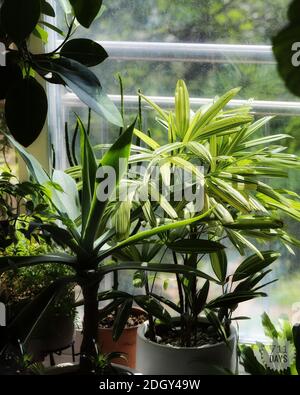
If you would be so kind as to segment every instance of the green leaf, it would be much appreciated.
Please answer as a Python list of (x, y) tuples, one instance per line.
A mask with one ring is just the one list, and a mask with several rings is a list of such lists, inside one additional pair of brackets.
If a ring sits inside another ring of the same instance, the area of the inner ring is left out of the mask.
[(107, 53), (103, 47), (94, 41), (89, 39), (85, 39), (73, 39), (66, 42), (61, 49), (60, 53), (62, 57), (70, 58), (88, 67), (96, 66), (104, 61), (108, 57)]
[(43, 255), (28, 257), (30, 256), (18, 256), (0, 257), (0, 273), (4, 273), (4, 272), (18, 268), (36, 266), (36, 265), (54, 263), (58, 263), (73, 267), (75, 266), (76, 262), (76, 258), (73, 257), (67, 254), (51, 254), (47, 255)]
[(48, 32), (41, 27), (40, 25), (37, 25), (34, 30), (32, 34), (39, 39), (45, 44), (47, 44), (48, 40)]
[(54, 31), (60, 35), (60, 36), (64, 37), (65, 35), (63, 31), (64, 30), (62, 30), (56, 26), (48, 22), (44, 21), (39, 21), (39, 25), (40, 24)]
[[(212, 277), (203, 272), (193, 268), (189, 266), (182, 265), (166, 264), (159, 263), (137, 262), (115, 262), (113, 263), (100, 265), (99, 269), (100, 273), (104, 275), (113, 272), (123, 270), (140, 270), (153, 272), (172, 273), (178, 273), (187, 275), (192, 274), (205, 279), (213, 282), (218, 283), (218, 281)], [(103, 259), (101, 256), (101, 262)], [(99, 259), (96, 260), (99, 261)]]
[(244, 260), (238, 267), (235, 272), (233, 276), (232, 281), (239, 281), (262, 270), (271, 264), (277, 259), (278, 259), (281, 254), (273, 251), (265, 251), (261, 252), (263, 259), (260, 258), (256, 255), (252, 255)]
[(41, 7), (40, 0), (4, 0), (1, 8), (0, 15), (1, 19), (2, 27), (8, 35), (15, 43), (19, 43), (26, 39), (33, 31), (38, 22), (41, 12)]
[(120, 338), (126, 325), (131, 312), (132, 312), (133, 299), (131, 298), (130, 298), (125, 300), (119, 308), (114, 322), (113, 329), (113, 340), (116, 341)]
[(170, 230), (190, 225), (199, 221), (203, 221), (213, 210), (213, 208), (209, 210), (198, 216), (184, 220), (174, 222), (169, 224), (163, 225), (147, 230), (138, 233), (119, 243), (115, 246), (99, 255), (99, 258), (107, 256), (114, 251), (125, 247), (125, 246), (137, 243), (139, 241), (161, 233)]
[(210, 256), (211, 265), (215, 274), (221, 283), (223, 283), (226, 281), (227, 271), (227, 259), (226, 254), (224, 250), (219, 250), (219, 251), (211, 253)]
[(86, 28), (89, 28), (92, 23), (97, 16), (99, 12), (102, 5), (102, 0), (69, 0), (69, 1), (73, 8), (74, 12), (75, 15), (79, 23)]
[(103, 301), (117, 299), (127, 299), (131, 298), (131, 295), (125, 292), (117, 290), (111, 290), (109, 291), (105, 291), (98, 294), (98, 301)]
[(207, 307), (211, 309), (220, 308), (224, 307), (230, 309), (242, 302), (250, 300), (259, 297), (263, 297), (267, 296), (266, 294), (261, 292), (242, 291), (240, 292), (233, 292), (226, 294), (223, 295), (214, 299), (208, 303)]
[(165, 304), (176, 312), (180, 314), (181, 314), (181, 310), (180, 307), (168, 299), (165, 298), (165, 297), (152, 293), (150, 293), (150, 296), (154, 297), (156, 299), (160, 302)]
[(247, 278), (243, 281), (239, 283), (235, 289), (235, 291), (248, 291), (253, 290), (254, 287), (268, 274), (272, 271), (271, 269), (264, 272), (259, 272)]
[(49, 60), (37, 60), (36, 63), (40, 68), (57, 74), (78, 97), (81, 101), (98, 114), (103, 116), (108, 121), (118, 126), (123, 126), (123, 121), (121, 115), (114, 104), (104, 92), (98, 79), (94, 73), (85, 66), (75, 60), (62, 57)]
[(211, 136), (225, 135), (233, 133), (237, 131), (236, 129), (252, 121), (254, 117), (247, 115), (242, 115), (223, 119), (219, 119), (215, 121), (210, 123), (206, 126), (199, 129), (192, 137), (194, 139), (205, 139)]
[[(117, 187), (127, 169), (128, 161), (130, 154), (131, 143), (135, 124), (135, 120), (110, 148), (103, 157), (100, 163), (98, 170), (102, 168), (109, 168), (114, 171), (115, 177), (115, 185), (109, 190), (112, 194)], [(93, 197), (85, 231), (83, 236), (88, 246), (92, 246), (96, 235), (106, 206), (108, 202), (109, 196), (100, 200), (98, 195), (100, 193), (98, 189), (101, 185), (101, 180), (97, 179), (96, 182)]]
[[(234, 88), (226, 93), (212, 104), (210, 106), (204, 113), (201, 113), (201, 117), (199, 117), (197, 124), (197, 130), (195, 127), (196, 131), (205, 126), (211, 122), (226, 105), (240, 90), (240, 88)], [(197, 131), (193, 133), (198, 133)]]
[(217, 242), (208, 240), (200, 239), (183, 239), (185, 240), (180, 240), (170, 243), (167, 244), (168, 248), (169, 248), (174, 251), (180, 253), (195, 254), (203, 254), (215, 252), (219, 250), (221, 250), (225, 248), (223, 245)]
[(196, 300), (194, 308), (194, 311), (197, 316), (201, 313), (207, 301), (207, 299), (209, 292), (210, 284), (208, 280), (204, 283), (204, 285), (203, 286), (197, 294)]
[(227, 342), (227, 337), (225, 329), (222, 323), (219, 319), (217, 315), (212, 311), (208, 309), (205, 309), (205, 314), (207, 319), (215, 329), (216, 330), (223, 341)]
[[(57, 190), (55, 191), (55, 195), (58, 196), (62, 207), (64, 207), (63, 211), (66, 212), (67, 216), (74, 222), (81, 214), (79, 196), (77, 188), (76, 183), (69, 175), (62, 171), (54, 170), (52, 176), (52, 180), (53, 182), (63, 186), (63, 191), (61, 192)], [(62, 208), (59, 209), (62, 210)]]
[(134, 297), (135, 302), (141, 307), (149, 314), (152, 315), (162, 321), (168, 323), (171, 321), (171, 317), (169, 313), (156, 299), (151, 296), (145, 295), (140, 295)]
[(176, 131), (179, 137), (183, 139), (189, 127), (190, 117), (190, 107), (189, 94), (185, 83), (183, 80), (179, 80), (176, 85), (175, 98), (175, 111), (176, 127)]
[(84, 233), (86, 226), (94, 193), (95, 191), (95, 184), (96, 180), (97, 164), (92, 147), (91, 147), (89, 138), (82, 122), (78, 116), (77, 121), (80, 131), (80, 145), (81, 153), (82, 175), (82, 183), (83, 181), (82, 190), (82, 234)]
[(264, 330), (265, 335), (272, 339), (277, 339), (279, 335), (274, 325), (271, 321), (268, 315), (264, 312), (262, 315), (262, 323)]
[(5, 105), (5, 116), (8, 127), (11, 133), (18, 142), (24, 146), (27, 147), (33, 143), (37, 138), (42, 130), (46, 119), (48, 108), (47, 96), (42, 86), (32, 77), (26, 77), (26, 78), (14, 84), (7, 94)]
[(273, 229), (282, 228), (284, 223), (280, 220), (274, 219), (269, 217), (249, 216), (244, 216), (246, 217), (241, 217), (236, 221), (224, 225), (225, 227), (233, 229), (247, 230), (254, 229)]
[(265, 367), (258, 362), (254, 353), (253, 349), (249, 346), (244, 346), (241, 351), (241, 355), (242, 363), (244, 367), (246, 372), (251, 374), (254, 375), (267, 375), (267, 371)]
[(157, 142), (147, 135), (140, 131), (136, 129), (134, 129), (134, 134), (145, 143), (152, 149), (155, 150), (159, 148), (160, 148), (160, 146)]

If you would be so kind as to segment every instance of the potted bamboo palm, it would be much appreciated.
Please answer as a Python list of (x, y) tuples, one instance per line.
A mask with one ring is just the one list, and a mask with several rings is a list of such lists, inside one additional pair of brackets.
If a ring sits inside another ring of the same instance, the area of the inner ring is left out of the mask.
[[(195, 112), (191, 111), (188, 91), (183, 81), (178, 81), (175, 94), (175, 110), (165, 111), (146, 97), (141, 96), (156, 112), (159, 124), (165, 131), (168, 137), (168, 144), (160, 145), (153, 135), (135, 129), (134, 133), (146, 146), (145, 150), (131, 157), (132, 162), (146, 162), (146, 175), (150, 173), (153, 163), (158, 164), (163, 186), (170, 190), (173, 215), (178, 220), (196, 216), (199, 212), (183, 199), (179, 203), (174, 197), (179, 184), (182, 189), (188, 188), (174, 173), (174, 168), (180, 168), (192, 174), (190, 183), (196, 183), (200, 177), (203, 187), (203, 206), (200, 212), (211, 210), (210, 215), (203, 220), (159, 235), (165, 256), (172, 256), (174, 267), (201, 268), (207, 275), (213, 273), (208, 280), (192, 274), (176, 274), (177, 290), (174, 300), (153, 291), (153, 284), (147, 284), (146, 293), (173, 311), (174, 318), (162, 325), (152, 318), (139, 330), (138, 339), (137, 369), (146, 374), (216, 374), (230, 371), (235, 374), (237, 366), (237, 335), (232, 323), (240, 317), (233, 314), (240, 303), (258, 297), (267, 296), (261, 289), (270, 282), (260, 283), (271, 272), (270, 265), (281, 255), (276, 251), (262, 250), (258, 244), (278, 239), (289, 248), (300, 243), (284, 229), (284, 215), (300, 220), (299, 199), (293, 192), (275, 188), (265, 179), (286, 177), (289, 168), (299, 168), (299, 157), (284, 152), (285, 147), (277, 145), (279, 141), (291, 137), (281, 133), (259, 138), (257, 131), (271, 120), (267, 117), (254, 121), (249, 106), (228, 109), (224, 108), (240, 89), (234, 89)], [(228, 269), (226, 246), (235, 248), (240, 255), (247, 255), (233, 272)], [(153, 201), (144, 212), (146, 221), (155, 226), (158, 203)], [(220, 286), (217, 297), (210, 292), (213, 284)], [(144, 176), (141, 181), (150, 185), (148, 177)], [(170, 216), (165, 212), (164, 222), (170, 221)], [(203, 173), (198, 174), (200, 165)]]

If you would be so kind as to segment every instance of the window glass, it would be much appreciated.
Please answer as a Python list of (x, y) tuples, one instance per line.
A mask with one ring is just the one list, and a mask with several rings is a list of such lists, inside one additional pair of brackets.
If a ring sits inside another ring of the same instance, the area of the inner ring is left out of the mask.
[[(290, 152), (300, 154), (300, 140), (299, 136), (300, 120), (300, 102), (288, 92), (278, 75), (270, 46), (271, 38), (285, 22), (289, 0), (247, 0), (243, 2), (239, 0), (112, 0), (105, 2), (105, 12), (100, 19), (95, 21), (91, 30), (78, 29), (77, 35), (91, 37), (102, 43), (110, 54), (110, 58), (94, 69), (104, 87), (109, 94), (119, 95), (118, 73), (122, 76), (125, 90), (125, 104), (127, 119), (137, 112), (137, 101), (134, 97), (139, 89), (146, 95), (154, 96), (168, 104), (168, 100), (173, 97), (177, 79), (185, 79), (192, 97), (201, 100), (213, 98), (236, 86), (243, 87), (236, 99), (243, 100), (254, 98), (253, 111), (256, 117), (270, 114), (277, 115), (261, 132), (265, 134), (287, 133), (295, 137), (285, 142)], [(251, 321), (240, 322), (241, 336), (257, 339), (262, 333), (260, 322), (260, 314), (265, 310), (275, 319), (285, 313), (291, 318), (293, 314), (293, 307), (300, 299), (299, 283), (300, 279), (299, 250), (293, 255), (282, 246), (264, 245), (262, 249), (277, 248), (283, 255), (273, 266), (274, 272), (268, 280), (281, 279), (267, 288), (268, 298), (260, 299), (246, 303), (239, 308), (237, 315), (251, 316)], [(64, 110), (61, 125), (67, 120), (72, 127), (75, 111), (87, 119), (87, 111), (72, 94), (58, 91), (57, 97), (61, 98)], [(92, 121), (92, 140), (94, 144), (113, 141), (117, 137), (118, 130), (95, 115)], [(151, 128), (157, 139), (164, 139), (162, 130), (153, 120), (155, 114), (144, 108), (144, 128)], [(288, 178), (278, 186), (288, 188), (300, 194), (300, 188), (295, 171), (291, 171)], [(233, 268), (243, 259), (236, 253), (232, 251), (229, 259)], [(299, 226), (288, 219), (288, 225), (296, 236), (300, 237)], [(175, 289), (171, 281), (168, 293), (173, 293)], [(62, 131), (58, 128), (52, 132), (56, 135)]]

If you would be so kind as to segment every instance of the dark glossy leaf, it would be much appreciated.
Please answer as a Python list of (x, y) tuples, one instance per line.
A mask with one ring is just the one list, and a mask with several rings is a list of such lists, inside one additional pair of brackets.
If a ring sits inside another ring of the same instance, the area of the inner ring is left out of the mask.
[(300, 4), (299, 0), (294, 0), (290, 5), (288, 11), (288, 17), (291, 22), (300, 24)]
[(9, 89), (13, 87), (15, 83), (16, 84), (23, 80), (21, 69), (16, 65), (9, 65), (4, 67), (0, 67), (0, 100), (1, 100), (5, 99), (8, 93)]
[(33, 31), (38, 22), (41, 12), (40, 0), (4, 0), (0, 13), (2, 25), (3, 28), (10, 38), (12, 38), (14, 42), (19, 43), (28, 37)]
[(73, 238), (72, 234), (71, 234), (65, 229), (59, 227), (55, 225), (48, 224), (40, 225), (41, 229), (42, 229), (50, 233), (53, 240), (58, 244), (64, 247), (67, 246), (73, 251), (75, 252), (79, 251), (76, 248), (77, 246)]
[(94, 41), (89, 39), (74, 39), (66, 42), (62, 48), (60, 53), (63, 57), (70, 58), (79, 62), (88, 67), (96, 66), (104, 61), (108, 57), (107, 53), (103, 47)]
[(212, 311), (208, 309), (205, 309), (205, 314), (207, 319), (218, 333), (222, 340), (226, 342), (227, 342), (227, 338), (226, 331), (223, 325), (216, 314)]
[(224, 250), (219, 250), (219, 251), (211, 253), (210, 256), (211, 265), (213, 269), (214, 272), (219, 280), (223, 283), (226, 281), (227, 271), (227, 258), (226, 254)]
[(247, 277), (259, 272), (274, 262), (280, 255), (279, 253), (272, 251), (265, 251), (261, 253), (264, 259), (263, 260), (255, 254), (245, 259), (238, 267), (235, 272), (233, 276), (232, 281), (239, 281)]
[(61, 57), (55, 59), (42, 61), (42, 60), (37, 61), (37, 64), (40, 68), (45, 69), (58, 75), (63, 79), (65, 83), (78, 97), (84, 103), (90, 108), (105, 118), (110, 122), (118, 126), (123, 126), (123, 121), (119, 112), (114, 104), (103, 91), (100, 83), (96, 75), (85, 66), (74, 60)]
[(150, 293), (150, 296), (154, 297), (156, 299), (160, 302), (165, 304), (176, 312), (180, 314), (181, 314), (181, 310), (180, 307), (168, 299), (167, 299), (164, 297), (156, 294)]
[[(116, 311), (119, 306), (123, 303), (124, 299), (116, 299), (106, 305), (104, 308), (100, 309), (99, 310), (98, 318), (99, 320), (100, 321), (107, 317), (110, 314)], [(83, 300), (76, 303), (76, 306), (84, 305), (84, 301)]]
[(102, 301), (114, 299), (126, 299), (131, 298), (131, 295), (125, 292), (117, 290), (113, 290), (111, 291), (105, 291), (98, 294), (98, 301)]
[(46, 120), (48, 107), (47, 96), (42, 86), (32, 77), (27, 77), (14, 85), (8, 92), (5, 105), (5, 116), (8, 128), (15, 139), (21, 144), (26, 147), (32, 144), (37, 138), (42, 130), (43, 127)]
[(207, 253), (211, 253), (225, 248), (222, 244), (213, 241), (200, 239), (183, 239), (185, 240), (180, 240), (170, 243), (168, 243), (168, 247), (172, 250), (179, 253), (195, 253), (200, 254)]
[(157, 300), (150, 296), (144, 295), (140, 295), (134, 297), (135, 302), (141, 307), (149, 314), (152, 315), (162, 321), (165, 322), (169, 323), (171, 319), (171, 317), (169, 313)]
[(241, 218), (234, 222), (223, 225), (228, 228), (235, 229), (243, 230), (243, 229), (247, 230), (254, 229), (273, 229), (282, 228), (284, 223), (280, 220), (270, 218), (258, 217), (244, 217), (246, 218)]
[(223, 295), (209, 302), (207, 306), (211, 309), (216, 308), (225, 307), (229, 309), (230, 309), (242, 302), (250, 300), (259, 297), (263, 297), (268, 296), (264, 293), (260, 292), (252, 292), (248, 291), (250, 292), (233, 292), (226, 294)]
[(51, 17), (55, 17), (55, 12), (53, 8), (50, 3), (45, 0), (41, 0), (41, 12), (46, 15)]
[(210, 284), (208, 279), (200, 290), (197, 295), (196, 301), (196, 305), (194, 307), (194, 311), (196, 315), (199, 315), (202, 311), (206, 303), (209, 291)]
[(42, 264), (57, 263), (74, 267), (76, 264), (76, 258), (66, 254), (47, 254), (49, 255), (29, 256), (14, 256), (0, 257), (0, 274), (12, 270), (19, 268), (25, 267), (29, 267)]
[(100, 10), (102, 4), (102, 0), (69, 0), (73, 8), (75, 16), (80, 24), (85, 27), (88, 28), (97, 16)]
[(120, 338), (125, 327), (128, 319), (132, 310), (133, 299), (131, 297), (130, 299), (126, 299), (119, 308), (117, 313), (113, 327), (113, 340), (116, 341)]
[(249, 291), (253, 289), (264, 277), (272, 271), (273, 270), (268, 270), (264, 272), (259, 272), (247, 278), (243, 281), (239, 283), (235, 289), (235, 291)]

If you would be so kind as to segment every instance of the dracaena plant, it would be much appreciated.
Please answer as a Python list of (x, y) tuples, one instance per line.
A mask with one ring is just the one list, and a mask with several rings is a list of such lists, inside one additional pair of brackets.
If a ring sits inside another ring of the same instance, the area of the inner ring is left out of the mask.
[[(75, 283), (79, 284), (82, 290), (84, 309), (83, 332), (83, 339), (81, 347), (81, 368), (85, 371), (91, 371), (93, 367), (92, 359), (96, 357), (95, 342), (98, 325), (98, 300), (116, 299), (120, 308), (118, 319), (121, 328), (125, 326), (127, 314), (134, 300), (139, 301), (139, 299), (127, 294), (119, 292), (102, 293), (98, 295), (99, 284), (107, 273), (131, 269), (140, 270), (167, 272), (193, 273), (206, 278), (208, 277), (196, 269), (182, 266), (177, 268), (170, 264), (163, 264), (147, 263), (135, 259), (130, 262), (121, 262), (105, 259), (144, 239), (154, 237), (158, 234), (179, 227), (185, 227), (192, 223), (201, 221), (209, 214), (209, 210), (192, 218), (176, 221), (141, 231), (136, 228), (119, 242), (115, 226), (103, 226), (103, 222), (107, 222), (106, 215), (114, 201), (113, 192), (118, 189), (122, 177), (126, 175), (128, 159), (130, 155), (131, 142), (134, 128), (134, 123), (123, 132), (118, 139), (101, 158), (99, 162), (95, 158), (89, 139), (88, 134), (82, 122), (78, 119), (81, 147), (81, 175), (82, 189), (80, 197), (76, 184), (73, 179), (64, 172), (55, 171), (50, 176), (44, 171), (38, 161), (10, 136), (8, 138), (24, 160), (33, 179), (39, 185), (47, 185), (51, 190), (48, 201), (58, 222), (53, 224), (53, 215), (50, 222), (36, 225), (43, 231), (47, 231), (55, 242), (64, 247), (65, 253), (56, 253), (33, 256), (12, 256), (0, 258), (0, 273), (18, 268), (46, 264), (65, 265), (73, 269), (74, 275), (60, 277), (48, 287), (7, 326), (6, 334), (12, 339), (18, 338), (25, 346), (28, 340), (49, 306), (60, 294), (65, 286)], [(106, 181), (106, 177), (100, 172), (107, 168), (111, 169), (115, 176), (112, 187), (108, 194), (99, 198), (99, 190)], [(159, 305), (151, 300), (142, 296), (141, 305)], [(50, 187), (59, 185), (63, 186), (64, 191)], [(163, 316), (163, 308), (155, 316)], [(121, 334), (119, 328), (115, 334)], [(120, 159), (123, 164), (119, 169)]]
[[(67, 31), (65, 32), (55, 25), (55, 12), (50, 3), (44, 0), (1, 0), (0, 5), (0, 43), (6, 49), (5, 64), (1, 63), (0, 72), (0, 99), (5, 99), (5, 116), (8, 127), (11, 133), (19, 143), (26, 147), (33, 143), (39, 135), (45, 122), (48, 110), (48, 102), (45, 90), (39, 81), (39, 77), (52, 84), (59, 84), (69, 88), (86, 104), (93, 110), (104, 117), (110, 122), (122, 126), (122, 119), (117, 109), (104, 92), (99, 80), (89, 67), (96, 66), (105, 60), (108, 56), (103, 47), (92, 40), (85, 38), (71, 38), (78, 24), (88, 28), (100, 12), (102, 0), (59, 0), (56, 4), (61, 4), (66, 12)], [(52, 29), (62, 37), (62, 43), (55, 49), (48, 53), (37, 53), (32, 50), (31, 39), (36, 36), (41, 42), (41, 46), (47, 42), (47, 32), (45, 28)], [(50, 24), (51, 18), (54, 22)]]
[[(191, 203), (183, 200), (179, 202), (174, 199), (176, 187), (187, 188), (180, 179), (176, 179), (172, 171), (176, 166), (199, 177), (203, 186), (203, 211), (210, 210), (210, 215), (200, 222), (178, 229), (174, 229), (159, 235), (163, 250), (172, 254), (175, 267), (182, 266), (196, 268), (207, 263), (206, 257), (210, 257), (210, 268), (214, 273), (214, 278), (203, 283), (203, 276), (200, 283), (194, 274), (176, 274), (179, 302), (153, 294), (152, 289), (145, 278), (147, 294), (167, 305), (180, 315), (180, 329), (181, 345), (190, 346), (197, 337), (197, 325), (198, 317), (205, 312), (209, 320), (215, 327), (220, 337), (224, 338), (230, 334), (230, 322), (234, 318), (233, 314), (239, 303), (257, 297), (267, 295), (260, 291), (262, 287), (260, 283), (270, 271), (269, 266), (281, 255), (275, 251), (266, 251), (258, 247), (258, 243), (268, 243), (279, 239), (292, 252), (292, 245), (299, 245), (299, 241), (283, 228), (285, 216), (291, 216), (295, 221), (300, 221), (299, 196), (293, 191), (273, 187), (270, 178), (280, 179), (288, 176), (288, 168), (299, 168), (300, 162), (298, 157), (285, 152), (286, 148), (278, 144), (279, 141), (291, 137), (284, 134), (274, 134), (262, 137), (256, 134), (272, 117), (267, 117), (254, 121), (249, 106), (227, 109), (225, 107), (240, 89), (234, 89), (195, 112), (191, 111), (189, 96), (185, 83), (179, 80), (175, 94), (175, 110), (167, 111), (161, 108), (144, 95), (140, 96), (156, 111), (158, 124), (166, 132), (168, 140), (167, 144), (162, 144), (149, 133), (135, 129), (134, 133), (146, 145), (141, 152), (130, 156), (129, 163), (146, 163), (147, 171), (140, 181), (149, 187), (148, 176), (154, 163), (159, 167), (161, 181), (158, 192), (162, 193), (163, 185), (169, 189), (171, 198), (167, 209), (163, 199), (148, 202), (144, 214), (144, 220), (152, 226), (156, 225), (164, 207), (164, 222), (198, 216), (198, 212), (191, 214)], [(224, 245), (232, 245), (242, 256), (253, 252), (231, 274), (228, 270), (227, 257)], [(211, 280), (220, 285), (220, 294), (212, 301), (209, 292)], [(155, 326), (151, 325), (150, 334), (155, 341)], [(203, 167), (200, 175), (198, 168), (199, 164)]]

